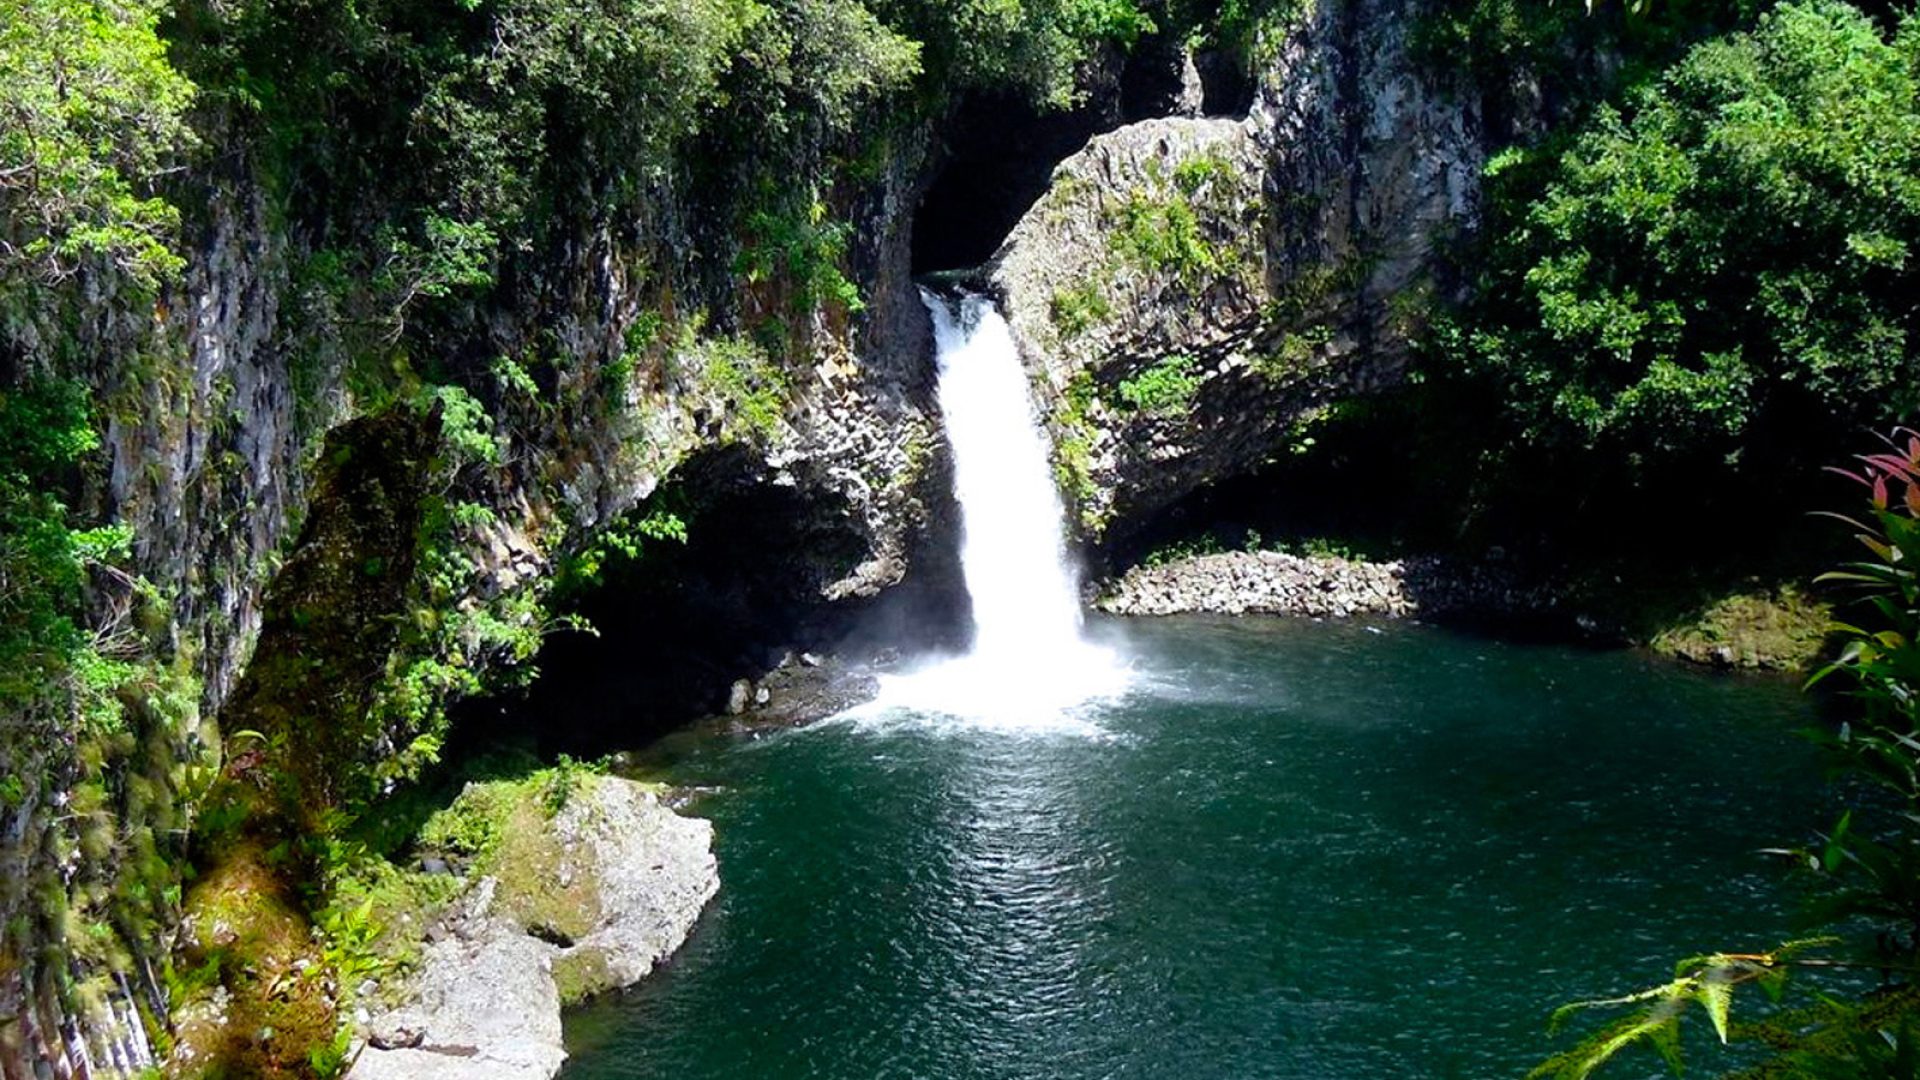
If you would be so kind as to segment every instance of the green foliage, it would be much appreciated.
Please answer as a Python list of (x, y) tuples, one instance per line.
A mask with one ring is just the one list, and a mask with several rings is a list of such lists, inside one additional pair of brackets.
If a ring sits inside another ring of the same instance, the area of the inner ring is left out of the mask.
[[(151, 585), (123, 568), (130, 554), (133, 531), (122, 523), (80, 528), (63, 495), (98, 444), (79, 385), (42, 377), (14, 387), (0, 386), (0, 712), (46, 729), (38, 734), (66, 741), (125, 737), (128, 702), (166, 693), (143, 706), (169, 716), (179, 705), (166, 690), (171, 678), (149, 660), (137, 613), (161, 600)], [(107, 603), (109, 615), (90, 626), (82, 610), (89, 594)], [(17, 777), (12, 785), (0, 785), (0, 802), (16, 803), (25, 797), (22, 782)], [(30, 752), (29, 727), (23, 724), (14, 751)]]
[(337, 171), (350, 199), (380, 193), (442, 219), (504, 235), (534, 207), (544, 159), (578, 138), (600, 160), (629, 166), (636, 176), (659, 175), (676, 145), (694, 130), (751, 29), (768, 17), (767, 6), (748, 0), (619, 0), (611, 5), (565, 0), (519, 0), (422, 6), (397, 0), (377, 0), (345, 10), (291, 7), (258, 2), (195, 9), (181, 32), (189, 57), (209, 89), (263, 114), (278, 142), (282, 175), (292, 180), (312, 168)]
[(827, 207), (816, 199), (800, 214), (778, 213), (763, 209), (754, 211), (747, 225), (748, 239), (736, 261), (735, 270), (751, 285), (777, 279), (785, 283), (790, 309), (802, 315), (824, 302), (833, 302), (853, 313), (865, 309), (857, 288), (840, 269), (852, 228), (847, 223), (826, 221)]
[(1235, 211), (1242, 207), (1239, 173), (1231, 161), (1205, 149), (1175, 162), (1170, 174), (1157, 159), (1148, 161), (1143, 182), (1132, 188), (1117, 206), (1105, 206), (1109, 263), (1171, 275), (1191, 290), (1221, 275), (1235, 273), (1248, 261), (1243, 246), (1249, 240), (1206, 219), (1208, 209)]
[(785, 411), (790, 389), (785, 372), (755, 342), (739, 337), (700, 337), (697, 323), (685, 327), (676, 351), (676, 361), (696, 373), (701, 382), (725, 404), (734, 436), (764, 442), (778, 438), (785, 426)]
[(1347, 542), (1326, 537), (1307, 537), (1294, 541), (1277, 541), (1274, 545), (1274, 550), (1288, 552), (1309, 558), (1363, 561), (1368, 557), (1367, 553)]
[(1193, 282), (1220, 269), (1221, 257), (1201, 233), (1198, 217), (1190, 200), (1180, 196), (1139, 188), (1131, 192), (1117, 210), (1117, 221), (1109, 240), (1113, 248), (1124, 260), (1145, 268), (1172, 272), (1184, 281)]
[(753, 93), (775, 107), (770, 119), (781, 126), (800, 116), (817, 116), (830, 131), (845, 132), (853, 128), (867, 106), (887, 104), (887, 97), (902, 90), (922, 72), (922, 44), (884, 24), (870, 6), (854, 0), (785, 0), (764, 5), (765, 14), (755, 20), (741, 52), (755, 63), (766, 85), (750, 87)]
[(425, 390), (426, 408), (438, 410), (443, 443), (456, 464), (476, 463), (496, 467), (501, 461), (501, 449), (494, 431), (493, 419), (486, 408), (471, 394), (461, 387), (450, 385), (438, 385)]
[(1055, 415), (1054, 479), (1056, 487), (1077, 507), (1084, 524), (1095, 525), (1093, 506), (1098, 493), (1092, 477), (1093, 442), (1098, 432), (1090, 414), (1098, 394), (1090, 373), (1084, 369), (1077, 372), (1067, 387)]
[[(456, 495), (462, 485), (501, 467), (502, 442), (489, 411), (472, 395), (456, 385), (422, 386), (412, 407), (439, 417), (440, 449), (432, 465), (440, 490), (428, 493), (414, 538), (414, 569), (395, 646), (389, 654), (364, 724), (368, 743), (356, 751), (371, 758), (362, 763), (381, 787), (410, 778), (438, 760), (447, 727), (446, 706), (454, 700), (525, 684), (538, 674), (532, 662), (547, 634), (584, 626), (578, 619), (551, 613), (537, 590), (523, 589), (489, 593), (481, 587), (482, 568), (473, 557), (496, 518), (487, 506)], [(359, 810), (358, 798), (348, 809)]]
[(146, 0), (97, 3), (86, 0), (5, 0), (0, 6), (0, 148), (0, 280), (25, 272), (49, 283), (65, 280), (84, 264), (100, 261), (150, 290), (183, 265), (168, 244), (178, 224), (178, 211), (156, 194), (154, 184), (193, 141), (184, 118), (195, 88), (169, 65), (166, 47), (154, 30), (167, 5)]
[(1603, 451), (1640, 469), (1720, 458), (1746, 449), (1762, 430), (1794, 440), (1770, 451), (1806, 460), (1854, 424), (1888, 422), (1920, 408), (1920, 370), (1911, 338), (1920, 319), (1909, 300), (1920, 283), (1906, 253), (1920, 238), (1920, 91), (1914, 68), (1920, 36), (1908, 30), (1889, 43), (1865, 16), (1835, 0), (1783, 4), (1751, 32), (1708, 42), (1634, 95), (1626, 111), (1605, 107), (1568, 147), (1509, 152), (1490, 163), (1492, 245), (1479, 304), (1440, 333), (1451, 359), (1483, 380), (1510, 410), (1526, 443)]
[(684, 544), (689, 540), (686, 521), (678, 513), (664, 507), (652, 506), (643, 514), (628, 514), (608, 524), (582, 552), (563, 563), (557, 589), (565, 592), (600, 584), (609, 565), (630, 566), (640, 562), (649, 543), (667, 541)]
[(1255, 358), (1252, 365), (1253, 369), (1263, 377), (1273, 381), (1281, 381), (1298, 376), (1309, 370), (1316, 355), (1333, 340), (1334, 332), (1330, 326), (1316, 325), (1283, 334), (1271, 352)]
[(580, 761), (562, 753), (553, 767), (538, 776), (536, 785), (540, 790), (540, 802), (550, 817), (564, 809), (575, 795), (583, 790), (592, 777), (605, 775), (605, 763)]
[(1174, 187), (1188, 199), (1199, 197), (1210, 187), (1229, 187), (1237, 184), (1236, 172), (1231, 162), (1217, 153), (1202, 152), (1183, 159), (1176, 164), (1173, 173)]
[(320, 1080), (331, 1080), (344, 1074), (353, 1061), (352, 1050), (355, 1028), (350, 1025), (342, 1025), (330, 1041), (314, 1045), (309, 1051), (308, 1064), (314, 1075)]
[[(81, 509), (102, 463), (88, 396), (70, 333), (83, 305), (102, 296), (121, 296), (134, 320), (184, 264), (172, 247), (180, 213), (160, 196), (159, 184), (193, 145), (185, 117), (195, 89), (172, 68), (155, 29), (166, 5), (144, 2), (94, 3), (69, 0), (0, 0), (0, 339), (0, 584), (0, 802), (27, 832), (10, 840), (9, 870), (0, 877), (0, 970), (25, 973), (78, 1014), (97, 996), (101, 980), (137, 971), (140, 959), (175, 921), (186, 818), (173, 781), (195, 758), (186, 748), (199, 692), (184, 664), (156, 663), (146, 632), (167, 600), (127, 568), (133, 535), (126, 525), (88, 517)], [(93, 977), (71, 983), (68, 973), (90, 971)]]
[(0, 388), (0, 584), (0, 706), (17, 708), (35, 700), (76, 667), (86, 640), (77, 621), (79, 599), (92, 547), (86, 534), (71, 527), (66, 506), (49, 483), (97, 446), (79, 386), (44, 380), (16, 388)]
[(1215, 534), (1208, 532), (1198, 536), (1182, 538), (1156, 546), (1140, 559), (1140, 564), (1149, 567), (1157, 567), (1210, 555), (1223, 554), (1228, 550)]
[(869, 0), (869, 5), (887, 24), (924, 43), (923, 64), (937, 84), (955, 89), (1012, 89), (1038, 104), (1061, 108), (1074, 103), (1080, 94), (1075, 76), (1101, 46), (1126, 47), (1156, 28), (1156, 22), (1137, 0)]
[(499, 238), (486, 223), (456, 221), (437, 214), (429, 214), (414, 236), (390, 228), (382, 230), (374, 245), (382, 254), (372, 285), (388, 307), (385, 318), (389, 340), (397, 340), (404, 332), (408, 312), (421, 301), (443, 299), (464, 288), (481, 288), (491, 285), (493, 279), (490, 267)]
[(1104, 321), (1111, 315), (1111, 305), (1100, 282), (1092, 279), (1086, 279), (1073, 286), (1057, 290), (1051, 299), (1050, 311), (1054, 324), (1064, 338), (1076, 337)]
[(1153, 414), (1170, 414), (1185, 413), (1203, 382), (1196, 359), (1186, 354), (1172, 354), (1119, 383), (1116, 389), (1119, 399), (1132, 410)]
[(1562, 1080), (1583, 1080), (1628, 1047), (1638, 1044), (1651, 1046), (1676, 1074), (1682, 1072), (1680, 1022), (1689, 1005), (1699, 1005), (1721, 1043), (1729, 1042), (1731, 1003), (1737, 986), (1754, 982), (1776, 1003), (1784, 994), (1789, 971), (1801, 953), (1837, 943), (1835, 938), (1816, 938), (1786, 943), (1764, 954), (1715, 954), (1684, 959), (1677, 964), (1673, 981), (1617, 998), (1569, 1003), (1554, 1012), (1549, 1026), (1556, 1030), (1575, 1014), (1588, 1010), (1628, 1008), (1632, 1011), (1584, 1039), (1578, 1046), (1538, 1066), (1527, 1075)]

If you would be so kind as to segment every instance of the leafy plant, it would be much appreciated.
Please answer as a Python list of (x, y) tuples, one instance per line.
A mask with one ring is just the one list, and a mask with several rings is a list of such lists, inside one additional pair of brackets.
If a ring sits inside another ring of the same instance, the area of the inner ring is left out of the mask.
[(755, 342), (735, 337), (698, 339), (696, 327), (688, 327), (676, 352), (695, 369), (728, 408), (735, 425), (736, 438), (742, 433), (749, 439), (764, 442), (777, 438), (783, 428), (789, 388), (786, 374)]
[(799, 213), (782, 213), (764, 209), (754, 211), (747, 222), (747, 238), (734, 267), (750, 285), (777, 279), (787, 286), (789, 307), (798, 314), (810, 311), (819, 303), (830, 301), (853, 313), (865, 309), (857, 287), (845, 275), (841, 267), (851, 233), (851, 225), (828, 220), (826, 204), (814, 199)]
[(1163, 358), (1144, 370), (1118, 384), (1116, 392), (1122, 402), (1134, 410), (1154, 414), (1172, 414), (1186, 411), (1204, 380), (1198, 369), (1198, 362), (1188, 354), (1173, 354)]
[(1920, 37), (1910, 26), (1889, 39), (1860, 11), (1836, 0), (1796, 0), (1767, 14), (1756, 29), (1700, 44), (1660, 78), (1646, 81), (1623, 108), (1603, 107), (1571, 142), (1503, 152), (1487, 165), (1494, 205), (1481, 297), (1462, 320), (1440, 327), (1448, 358), (1485, 380), (1530, 444), (1594, 450), (1637, 472), (1766, 451), (1779, 462), (1806, 463), (1855, 424), (1897, 422), (1920, 407), (1920, 372), (1913, 347), (1920, 321), (1909, 299), (1919, 285), (1920, 262), (1908, 257), (1920, 235), (1920, 83), (1915, 66)]
[(1840, 514), (1831, 515), (1854, 529), (1857, 539), (1874, 556), (1822, 576), (1819, 580), (1855, 588), (1876, 617), (1876, 628), (1843, 623), (1835, 627), (1849, 638), (1839, 658), (1815, 676), (1813, 683), (1843, 672), (1854, 682), (1850, 693), (1863, 707), (1862, 728), (1892, 743), (1856, 744), (1877, 766), (1870, 771), (1904, 799), (1920, 808), (1920, 743), (1913, 738), (1920, 733), (1920, 433), (1902, 428), (1888, 443), (1887, 451), (1860, 457), (1860, 471), (1835, 470), (1861, 483), (1869, 492), (1869, 514), (1864, 520)]
[(1554, 1014), (1555, 1027), (1575, 1013), (1594, 1008), (1631, 1008), (1630, 1012), (1537, 1068), (1532, 1075), (1581, 1080), (1633, 1044), (1650, 1044), (1678, 1072), (1679, 1022), (1690, 1004), (1699, 1004), (1723, 1044), (1735, 1033), (1728, 1020), (1734, 988), (1753, 981), (1779, 1002), (1789, 970), (1850, 969), (1879, 971), (1886, 984), (1866, 996), (1844, 987), (1814, 991), (1815, 1006), (1750, 1030), (1784, 1054), (1774, 1063), (1788, 1076), (1911, 1076), (1917, 1050), (1913, 1035), (1920, 1013), (1911, 979), (1920, 950), (1920, 637), (1920, 433), (1900, 428), (1882, 452), (1861, 456), (1858, 471), (1836, 470), (1867, 487), (1869, 512), (1864, 518), (1833, 514), (1852, 528), (1872, 557), (1822, 576), (1821, 581), (1855, 588), (1872, 619), (1834, 626), (1847, 640), (1838, 658), (1809, 679), (1809, 687), (1837, 676), (1846, 679), (1858, 712), (1834, 734), (1822, 736), (1849, 774), (1868, 779), (1895, 796), (1894, 812), (1872, 798), (1844, 814), (1813, 848), (1776, 850), (1816, 883), (1808, 914), (1818, 923), (1848, 930), (1865, 927), (1873, 942), (1858, 957), (1833, 954), (1837, 936), (1793, 942), (1763, 954), (1715, 954), (1681, 961), (1673, 981), (1629, 996), (1567, 1005)]
[(1683, 1070), (1680, 1049), (1680, 1020), (1690, 1005), (1700, 1006), (1721, 1043), (1729, 1042), (1731, 1004), (1736, 987), (1749, 983), (1757, 985), (1776, 1003), (1784, 993), (1790, 966), (1800, 953), (1836, 943), (1835, 938), (1817, 938), (1786, 943), (1769, 952), (1752, 954), (1715, 954), (1686, 958), (1677, 964), (1673, 981), (1621, 997), (1569, 1003), (1554, 1011), (1549, 1027), (1557, 1031), (1569, 1018), (1585, 1010), (1630, 1007), (1634, 1010), (1582, 1041), (1580, 1045), (1540, 1065), (1528, 1074), (1530, 1078), (1550, 1077), (1554, 1080), (1583, 1080), (1626, 1048), (1641, 1042), (1653, 1047), (1676, 1074)]
[(169, 5), (151, 0), (127, 0), (109, 5), (81, 0), (9, 0), (0, 14), (0, 112), (8, 118), (0, 130), (0, 278), (27, 273), (46, 285), (64, 282), (89, 261), (99, 260), (150, 290), (184, 265), (170, 244), (179, 222), (178, 210), (155, 192), (157, 178), (176, 165), (194, 141), (185, 118), (196, 88), (171, 66), (156, 27)]
[(1184, 538), (1160, 545), (1149, 551), (1141, 560), (1141, 564), (1148, 567), (1157, 567), (1194, 558), (1225, 553), (1227, 549), (1218, 536), (1212, 533), (1206, 533), (1195, 537)]
[(1089, 279), (1055, 292), (1050, 302), (1050, 313), (1061, 335), (1067, 338), (1077, 337), (1107, 319), (1111, 314), (1111, 305), (1099, 281)]
[(642, 514), (628, 515), (606, 526), (584, 550), (563, 564), (559, 589), (570, 590), (599, 584), (609, 564), (634, 564), (642, 559), (649, 542), (669, 542), (684, 544), (688, 542), (688, 528), (684, 519), (672, 510), (656, 506)]

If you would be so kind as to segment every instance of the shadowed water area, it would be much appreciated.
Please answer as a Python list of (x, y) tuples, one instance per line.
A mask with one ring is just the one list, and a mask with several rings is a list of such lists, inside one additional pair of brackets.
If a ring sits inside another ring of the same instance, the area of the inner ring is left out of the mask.
[[(658, 748), (672, 781), (718, 788), (694, 808), (715, 820), (723, 888), (683, 953), (647, 984), (570, 1016), (567, 1080), (751, 1078), (1322, 1078), (1518, 1076), (1552, 1049), (1541, 1022), (1554, 1003), (1652, 984), (1691, 951), (1772, 945), (1790, 933), (1790, 894), (1758, 847), (1804, 840), (1820, 780), (1814, 751), (1791, 733), (1810, 717), (1791, 682), (1709, 676), (1630, 653), (1505, 644), (1422, 627), (1181, 618), (1094, 627), (1137, 671), (1130, 691), (1061, 722), (994, 724), (895, 710), (754, 740), (683, 736)], [(1660, 1075), (1651, 1056), (1617, 1075)]]

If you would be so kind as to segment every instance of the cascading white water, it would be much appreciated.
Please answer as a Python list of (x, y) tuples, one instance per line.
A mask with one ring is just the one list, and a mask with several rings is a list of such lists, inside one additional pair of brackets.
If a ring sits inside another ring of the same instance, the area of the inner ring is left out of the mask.
[(939, 375), (938, 400), (953, 453), (954, 491), (962, 516), (961, 564), (973, 611), (974, 635), (969, 654), (885, 683), (879, 704), (1021, 725), (1057, 718), (1076, 704), (1115, 693), (1126, 684), (1126, 671), (1110, 653), (1083, 640), (1077, 581), (1063, 539), (1063, 506), (1053, 482), (1046, 438), (1033, 413), (1025, 371), (1007, 323), (987, 297), (965, 296), (956, 305), (923, 290), (922, 296), (933, 318)]
[(1080, 648), (1081, 617), (1076, 577), (1066, 559), (1062, 535), (1063, 508), (1050, 472), (1046, 442), (1032, 415), (1027, 380), (1007, 323), (987, 299), (971, 295), (960, 300), (957, 311), (940, 297), (925, 296), (933, 317), (939, 370), (938, 401), (953, 452), (954, 493), (962, 514), (961, 562), (976, 626), (972, 650), (985, 666), (999, 668), (1057, 657)]

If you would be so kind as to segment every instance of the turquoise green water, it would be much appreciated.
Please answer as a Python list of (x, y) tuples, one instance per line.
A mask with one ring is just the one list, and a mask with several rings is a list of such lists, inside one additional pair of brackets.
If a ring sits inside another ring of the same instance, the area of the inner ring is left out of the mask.
[(1757, 847), (1800, 840), (1816, 822), (1819, 776), (1813, 752), (1790, 732), (1809, 718), (1791, 683), (1704, 675), (1631, 654), (1505, 644), (1418, 627), (1176, 619), (1110, 626), (1143, 672), (1140, 692), (1066, 730), (1036, 733), (909, 719), (881, 725), (836, 722), (752, 741), (686, 740), (664, 748), (677, 781), (717, 787), (697, 808), (716, 822), (723, 889), (684, 951), (654, 980), (570, 1016), (567, 1080), (755, 1078), (1252, 1078), (1517, 1077), (1553, 1048), (1541, 1025), (1552, 1004), (1656, 982), (1677, 957), (1704, 949), (1771, 945), (1789, 931), (1788, 895)]

